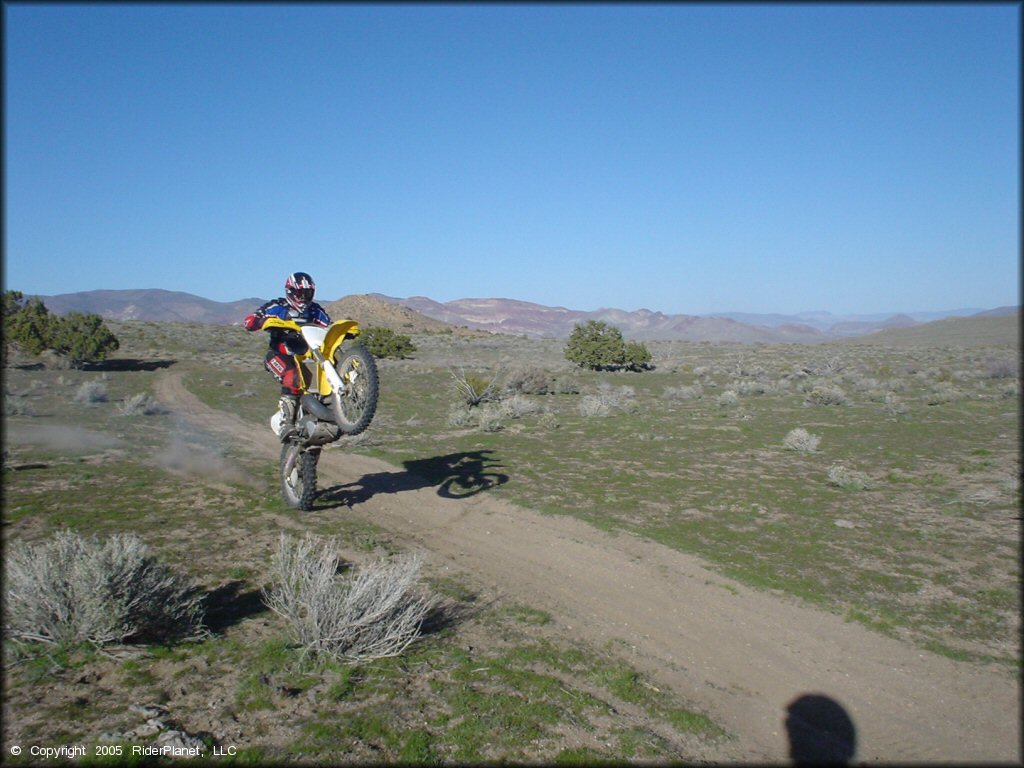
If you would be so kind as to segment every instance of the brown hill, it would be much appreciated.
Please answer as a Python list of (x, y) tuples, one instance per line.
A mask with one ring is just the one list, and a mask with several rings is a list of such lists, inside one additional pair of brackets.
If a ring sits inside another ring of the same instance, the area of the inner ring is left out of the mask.
[(459, 327), (439, 320), (433, 319), (405, 306), (389, 302), (377, 296), (366, 294), (348, 295), (333, 302), (324, 303), (324, 308), (334, 320), (346, 318), (357, 321), (362, 328), (374, 326), (387, 328), (405, 334), (427, 334), (450, 333), (458, 335), (486, 335), (479, 331), (473, 331), (465, 327)]
[(845, 339), (844, 343), (898, 347), (947, 347), (1020, 346), (1020, 316), (1019, 311), (1012, 314), (981, 315), (970, 317), (947, 318), (905, 328), (891, 328), (853, 339)]

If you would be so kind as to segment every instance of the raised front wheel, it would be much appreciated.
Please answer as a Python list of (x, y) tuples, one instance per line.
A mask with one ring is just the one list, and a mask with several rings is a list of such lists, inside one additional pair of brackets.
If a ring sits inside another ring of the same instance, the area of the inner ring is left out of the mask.
[(349, 435), (359, 434), (369, 426), (375, 413), (379, 391), (379, 382), (377, 368), (373, 357), (361, 344), (345, 349), (339, 348), (335, 354), (334, 362), (335, 368), (343, 382), (343, 389), (332, 393), (332, 405), (336, 423), (344, 434)]

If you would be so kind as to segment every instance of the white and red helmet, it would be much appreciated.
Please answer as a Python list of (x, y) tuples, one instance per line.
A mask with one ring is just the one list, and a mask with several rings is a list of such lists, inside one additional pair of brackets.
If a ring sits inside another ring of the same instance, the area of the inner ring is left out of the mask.
[(290, 306), (299, 312), (305, 311), (312, 301), (315, 291), (315, 284), (310, 275), (304, 272), (295, 272), (288, 277), (285, 284), (285, 297)]

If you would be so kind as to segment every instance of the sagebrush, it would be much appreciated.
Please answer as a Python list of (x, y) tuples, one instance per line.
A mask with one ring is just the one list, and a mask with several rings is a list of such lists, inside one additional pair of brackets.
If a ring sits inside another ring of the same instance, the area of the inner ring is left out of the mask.
[(353, 662), (398, 655), (420, 635), (423, 622), (432, 609), (435, 602), (422, 591), (418, 578), (422, 559), (419, 555), (400, 556), (379, 561), (355, 571), (352, 575), (339, 575), (340, 558), (332, 541), (309, 535), (297, 540), (282, 532), (272, 561), (270, 583), (263, 591), (263, 599), (268, 607), (286, 620), (294, 640), (305, 653), (323, 654), (342, 661)]
[(783, 440), (783, 444), (786, 449), (800, 452), (811, 453), (816, 450), (820, 442), (820, 437), (812, 434), (803, 428), (795, 428), (786, 434)]
[(11, 545), (5, 561), (5, 630), (15, 640), (75, 645), (84, 642), (99, 646), (127, 642), (152, 642), (196, 638), (202, 634), (202, 598), (189, 581), (168, 567), (156, 561), (145, 544), (134, 534), (116, 534), (106, 539), (86, 538), (72, 531), (61, 531), (42, 543)]

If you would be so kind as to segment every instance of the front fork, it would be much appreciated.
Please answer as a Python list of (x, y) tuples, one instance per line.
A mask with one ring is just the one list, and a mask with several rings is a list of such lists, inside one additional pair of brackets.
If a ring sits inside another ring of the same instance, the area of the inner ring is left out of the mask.
[[(293, 441), (294, 450), (289, 450), (287, 454), (283, 468), (283, 472), (286, 477), (290, 476), (294, 470), (300, 456), (304, 451), (301, 445), (298, 441)], [(316, 447), (312, 448), (304, 450), (311, 453), (319, 454), (321, 448)]]

